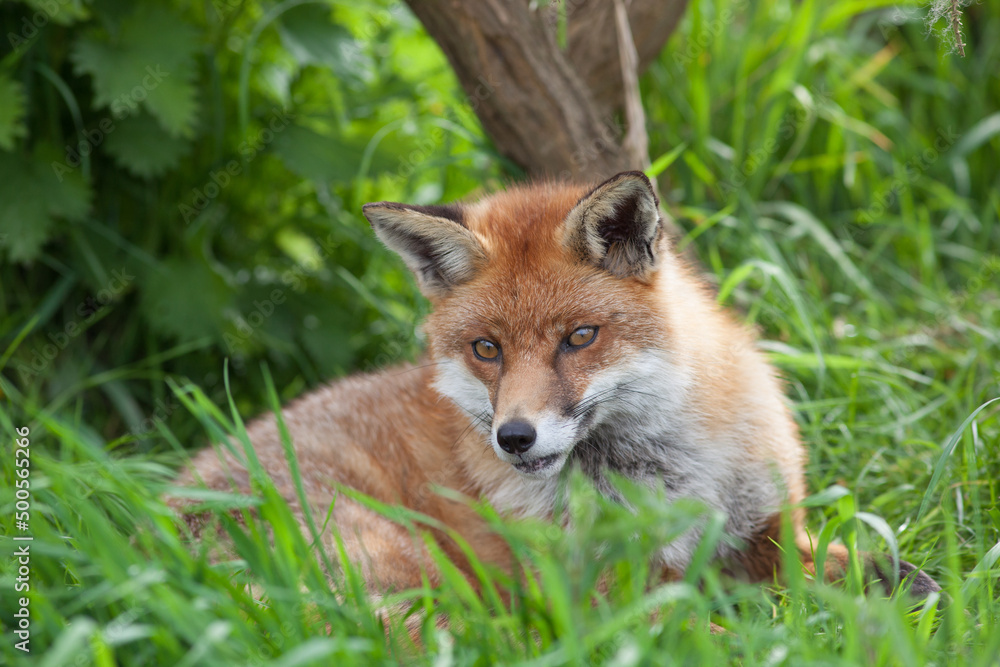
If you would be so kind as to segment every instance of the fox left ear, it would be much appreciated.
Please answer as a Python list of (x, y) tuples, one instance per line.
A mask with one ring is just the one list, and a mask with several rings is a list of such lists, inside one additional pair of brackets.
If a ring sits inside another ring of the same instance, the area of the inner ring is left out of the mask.
[(486, 260), (486, 254), (479, 240), (464, 224), (463, 209), (458, 205), (436, 206), (419, 206), (388, 202), (364, 204), (363, 212), (371, 224), (376, 234), (388, 248), (398, 253), (416, 277), (423, 293), (432, 299), (444, 296), (455, 286), (471, 279)]
[(619, 278), (633, 277), (643, 280), (648, 279), (657, 267), (659, 258), (658, 243), (663, 233), (663, 227), (658, 208), (658, 200), (647, 177), (639, 170), (620, 173), (596, 187), (576, 204), (565, 220), (563, 242), (587, 261), (600, 266)]

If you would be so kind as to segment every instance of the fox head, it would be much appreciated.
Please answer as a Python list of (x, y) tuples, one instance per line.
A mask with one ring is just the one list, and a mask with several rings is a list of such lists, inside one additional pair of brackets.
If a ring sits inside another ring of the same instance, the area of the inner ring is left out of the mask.
[(367, 204), (363, 210), (379, 238), (405, 261), (433, 306), (426, 327), (432, 359), (437, 364), (435, 388), (456, 403), (488, 437), (496, 455), (527, 477), (545, 478), (559, 473), (575, 447), (608, 422), (639, 425), (650, 419), (652, 377), (663, 375), (659, 356), (648, 352), (666, 349), (663, 338), (669, 330), (657, 285), (662, 266), (669, 258), (657, 199), (649, 181), (641, 172), (622, 172), (594, 188), (539, 183), (494, 194), (476, 203), (426, 207), (384, 202)]

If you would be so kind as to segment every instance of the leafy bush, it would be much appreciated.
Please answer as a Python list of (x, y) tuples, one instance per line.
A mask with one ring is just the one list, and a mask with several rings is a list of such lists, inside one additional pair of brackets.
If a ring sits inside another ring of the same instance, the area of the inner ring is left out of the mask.
[(497, 169), (472, 113), (457, 92), (447, 63), (416, 21), (396, 3), (294, 3), (282, 5), (224, 0), (199, 5), (150, 1), (139, 3), (41, 0), (0, 6), (0, 23), (11, 47), (0, 73), (0, 249), (5, 297), (0, 324), (3, 348), (13, 350), (5, 371), (32, 410), (77, 405), (104, 437), (145, 438), (158, 415), (187, 438), (193, 431), (162, 382), (165, 374), (196, 379), (222, 401), (221, 360), (230, 356), (239, 405), (250, 412), (260, 409), (259, 361), (268, 361), (287, 399), (309, 386), (352, 369), (380, 366), (415, 353), (414, 327), (423, 306), (399, 263), (383, 253), (360, 214), (361, 203), (379, 198), (427, 202), (458, 197), (490, 180)]

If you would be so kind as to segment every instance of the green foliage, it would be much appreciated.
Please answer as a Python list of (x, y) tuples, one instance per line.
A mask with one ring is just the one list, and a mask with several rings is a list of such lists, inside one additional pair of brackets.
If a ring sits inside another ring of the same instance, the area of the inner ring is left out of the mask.
[[(683, 583), (650, 587), (646, 553), (700, 515), (697, 508), (667, 507), (635, 492), (635, 514), (576, 492), (575, 530), (497, 521), (529, 575), (520, 583), (483, 567), (480, 578), (511, 591), (511, 604), (475, 596), (450, 572), (445, 586), (400, 593), (387, 602), (412, 602), (420, 647), (394, 618), (387, 640), (377, 605), (358, 590), (351, 567), (333, 577), (262, 476), (258, 494), (205, 497), (234, 555), (219, 562), (206, 558), (210, 544), (189, 545), (157, 497), (172, 473), (162, 452), (243, 434), (241, 426), (217, 408), (229, 401), (220, 373), (228, 356), (236, 413), (250, 415), (346, 371), (376, 369), (417, 352), (415, 325), (425, 307), (400, 263), (381, 250), (358, 213), (363, 202), (384, 199), (434, 204), (497, 185), (503, 164), (486, 143), (441, 54), (406, 11), (388, 3), (84, 2), (0, 2), (0, 26), (10, 48), (0, 60), (0, 431), (12, 443), (15, 425), (32, 427), (34, 657), (44, 664), (133, 664), (574, 663), (989, 665), (1000, 650), (1000, 443), (997, 405), (1000, 353), (1000, 177), (995, 157), (1000, 149), (1000, 7), (994, 0), (967, 8), (965, 60), (925, 33), (922, 4), (694, 1), (668, 47), (641, 82), (663, 199), (683, 229), (680, 247), (699, 256), (723, 303), (742, 312), (784, 374), (809, 451), (810, 521), (819, 547), (837, 538), (851, 547), (898, 553), (942, 581), (948, 595), (910, 613), (903, 601), (868, 598), (792, 575), (786, 586), (743, 587), (699, 561)], [(0, 540), (0, 652), (17, 661), (11, 638), (12, 542)], [(14, 470), (0, 447), (0, 529), (11, 535)], [(158, 64), (171, 75), (147, 91), (142, 82)], [(277, 391), (266, 391), (261, 361), (273, 372)], [(715, 637), (704, 627), (709, 618), (731, 632)], [(393, 508), (378, 508), (399, 521), (420, 521)], [(245, 514), (245, 528), (222, 509)]]
[(44, 243), (52, 236), (54, 229), (59, 221), (78, 222), (87, 215), (90, 205), (91, 193), (86, 183), (76, 174), (62, 176), (51, 169), (49, 159), (57, 154), (51, 145), (38, 145), (34, 155), (22, 159), (11, 153), (0, 152), (0, 232), (6, 240), (4, 251), (13, 261), (24, 261), (36, 257)]
[[(666, 504), (659, 494), (619, 481), (624, 504), (604, 499), (578, 474), (566, 479), (572, 490), (565, 510), (573, 529), (542, 521), (507, 522), (486, 505), (477, 509), (508, 541), (517, 565), (512, 576), (478, 561), (457, 534), (485, 593), (481, 598), (429, 539), (427, 543), (445, 582), (371, 600), (358, 585), (360, 572), (316, 547), (337, 540), (322, 516), (308, 516), (306, 535), (254, 455), (237, 412), (224, 413), (198, 386), (170, 384), (178, 399), (216, 443), (224, 442), (248, 467), (253, 486), (252, 496), (169, 487), (171, 472), (161, 457), (112, 455), (74, 423), (41, 415), (28, 437), (32, 451), (32, 644), (42, 664), (276, 664), (396, 664), (400, 662), (474, 664), (601, 664), (652, 660), (683, 664), (869, 664), (873, 655), (879, 664), (920, 665), (954, 659), (972, 644), (983, 652), (966, 656), (973, 665), (997, 649), (997, 595), (990, 577), (998, 557), (996, 548), (978, 566), (979, 578), (945, 579), (950, 605), (937, 595), (911, 609), (905, 599), (880, 600), (792, 576), (786, 589), (730, 583), (705, 558), (723, 537), (724, 518), (691, 503)], [(653, 551), (695, 527), (702, 531), (702, 546), (683, 581), (662, 584), (649, 564)], [(186, 495), (216, 514), (193, 544), (158, 496), (164, 491)], [(857, 532), (850, 494), (826, 492), (807, 501), (813, 507), (831, 509), (844, 537)], [(384, 505), (344, 489), (355, 500), (419, 533), (429, 520), (401, 508)], [(6, 540), (0, 553), (0, 582), (13, 584), (13, 542)], [(300, 499), (306, 499), (287, 433), (284, 442)], [(10, 595), (0, 601), (0, 618), (11, 618), (18, 605)], [(14, 486), (0, 486), (0, 507), (14, 505)], [(959, 557), (954, 539), (937, 549), (948, 559)], [(14, 439), (14, 423), (0, 413), (3, 436)], [(12, 640), (3, 642), (0, 652), (18, 664)], [(824, 530), (816, 542), (820, 551), (835, 532)], [(181, 444), (163, 427), (160, 434), (179, 451)], [(711, 634), (708, 619), (724, 627), (727, 634)], [(277, 407), (278, 395), (268, 382), (269, 403)], [(386, 617), (384, 608), (409, 609)]]
[[(460, 197), (497, 173), (490, 151), (438, 48), (399, 5), (375, 2), (363, 7), (337, 2), (273, 4), (219, 0), (201, 5), (160, 0), (84, 3), (55, 1), (0, 4), (0, 26), (11, 49), (0, 58), (0, 275), (5, 289), (0, 308), (0, 350), (17, 341), (4, 370), (33, 411), (57, 403), (84, 405), (105, 438), (125, 437), (143, 447), (155, 445), (138, 426), (165, 399), (164, 376), (196, 377), (221, 401), (220, 360), (230, 357), (242, 409), (260, 410), (259, 362), (268, 361), (287, 400), (305, 387), (356, 368), (375, 367), (415, 353), (414, 328), (423, 305), (401, 263), (385, 255), (360, 215), (360, 205), (374, 198), (429, 202)], [(115, 372), (121, 384), (114, 392), (91, 391), (90, 374)], [(194, 425), (178, 410), (165, 418), (185, 439), (194, 435)], [(115, 270), (135, 277), (123, 286), (113, 281)], [(449, 133), (439, 129), (444, 114), (452, 125)]]
[(153, 4), (137, 3), (133, 12), (119, 18), (112, 16), (104, 26), (86, 31), (75, 40), (72, 55), (76, 74), (91, 76), (94, 94), (91, 104), (95, 109), (108, 108), (116, 118), (126, 117), (141, 106), (156, 118), (162, 128), (175, 138), (188, 137), (193, 133), (197, 110), (197, 98), (195, 59), (198, 48), (199, 31), (166, 7)]
[(135, 176), (147, 179), (160, 176), (177, 167), (181, 159), (190, 147), (186, 142), (177, 140), (151, 115), (144, 112), (123, 118), (118, 124), (113, 134), (109, 134), (103, 148), (112, 156), (119, 167), (130, 172)]
[(25, 132), (23, 121), (25, 113), (25, 97), (22, 86), (17, 82), (5, 76), (0, 75), (0, 149), (10, 151), (13, 147), (16, 139), (23, 136)]

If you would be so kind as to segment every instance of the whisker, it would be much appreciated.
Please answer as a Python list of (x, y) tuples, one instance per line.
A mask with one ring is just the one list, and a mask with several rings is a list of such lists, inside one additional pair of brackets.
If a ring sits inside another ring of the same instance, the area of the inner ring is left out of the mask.
[(616, 391), (617, 387), (612, 387), (601, 391), (592, 396), (581, 401), (578, 405), (583, 405), (599, 400), (604, 397)]
[(485, 408), (478, 413), (474, 413), (459, 405), (457, 406), (470, 417), (474, 423), (477, 422), (488, 428), (492, 427), (492, 414), (489, 408)]
[(612, 400), (618, 400), (624, 403), (634, 410), (641, 411), (644, 406), (625, 399), (624, 394), (633, 394), (657, 398), (656, 394), (629, 387), (639, 380), (635, 379), (623, 382), (607, 389), (602, 390), (580, 402), (570, 410), (571, 417), (577, 419), (598, 406)]
[(457, 445), (474, 430), (477, 423), (481, 423), (488, 428), (492, 425), (485, 418), (488, 412), (488, 408), (478, 413), (473, 413), (460, 406), (459, 407), (471, 417), (469, 425), (465, 427), (453, 444), (453, 446)]
[(578, 418), (594, 407), (615, 397), (614, 393), (617, 391), (617, 386), (601, 391), (590, 397), (582, 401), (576, 406), (571, 411), (573, 418)]

